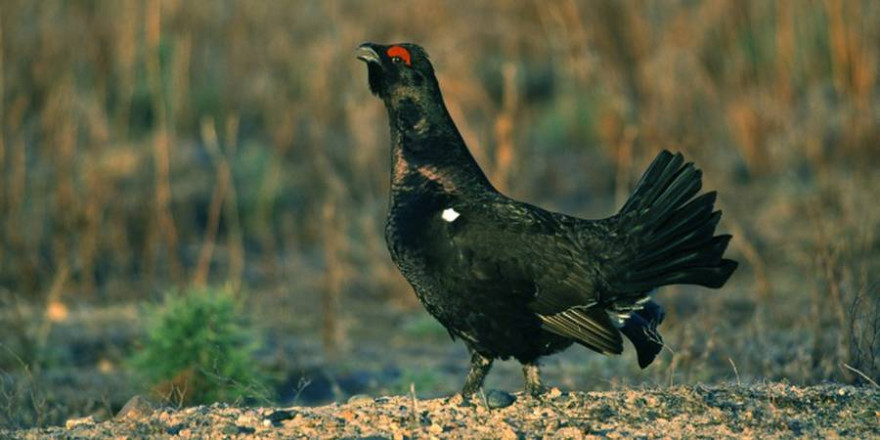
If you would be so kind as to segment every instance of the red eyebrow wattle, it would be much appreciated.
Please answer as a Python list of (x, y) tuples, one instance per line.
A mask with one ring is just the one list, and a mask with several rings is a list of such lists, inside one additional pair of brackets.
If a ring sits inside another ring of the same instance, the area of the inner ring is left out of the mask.
[(408, 50), (400, 46), (393, 46), (388, 49), (386, 53), (390, 57), (399, 57), (404, 61), (407, 66), (411, 66), (411, 56)]

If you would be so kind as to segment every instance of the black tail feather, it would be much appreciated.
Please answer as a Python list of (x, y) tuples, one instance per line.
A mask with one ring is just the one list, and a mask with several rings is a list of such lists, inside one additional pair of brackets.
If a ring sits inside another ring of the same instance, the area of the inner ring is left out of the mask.
[(626, 277), (614, 288), (634, 293), (669, 284), (695, 284), (713, 288), (722, 286), (737, 267), (737, 262), (722, 258), (731, 238), (727, 235), (714, 236), (722, 212), (713, 209), (716, 196), (714, 191), (695, 197), (701, 188), (702, 173), (691, 163), (685, 163), (682, 155), (663, 151), (655, 159), (640, 180), (629, 199), (621, 210), (619, 216), (622, 228), (636, 237), (640, 250), (636, 258), (630, 262)]

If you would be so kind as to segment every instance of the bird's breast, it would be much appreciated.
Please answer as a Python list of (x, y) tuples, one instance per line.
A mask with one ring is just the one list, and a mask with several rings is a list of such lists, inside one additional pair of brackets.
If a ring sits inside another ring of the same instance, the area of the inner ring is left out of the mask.
[(467, 220), (467, 214), (446, 195), (429, 195), (422, 193), (417, 195), (400, 195), (392, 198), (386, 224), (386, 241), (394, 261), (406, 276), (408, 271), (417, 270), (421, 272), (435, 271), (457, 263), (461, 258), (454, 240), (457, 231)]

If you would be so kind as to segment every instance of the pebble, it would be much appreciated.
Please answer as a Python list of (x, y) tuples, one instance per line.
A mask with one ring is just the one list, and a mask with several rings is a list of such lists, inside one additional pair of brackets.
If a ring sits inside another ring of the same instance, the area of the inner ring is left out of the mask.
[(257, 423), (257, 417), (253, 411), (249, 411), (240, 415), (236, 420), (236, 425), (245, 426), (255, 426)]
[(86, 425), (91, 425), (95, 424), (95, 420), (91, 415), (86, 417), (78, 418), (74, 419), (70, 419), (66, 421), (65, 426), (67, 429), (71, 429), (75, 427)]
[(496, 409), (503, 408), (507, 407), (511, 405), (516, 401), (516, 397), (513, 395), (504, 391), (498, 390), (490, 390), (486, 395), (487, 404), (490, 409)]
[(127, 419), (132, 420), (140, 420), (148, 417), (152, 415), (154, 411), (154, 404), (144, 397), (139, 395), (136, 395), (128, 401), (116, 415), (114, 419), (121, 420)]
[(363, 405), (370, 404), (374, 403), (374, 399), (368, 395), (362, 394), (357, 394), (350, 397), (347, 402), (353, 405)]
[(514, 429), (508, 424), (504, 422), (500, 422), (500, 426), (494, 429), (494, 434), (498, 439), (503, 440), (518, 440), (520, 437)]
[(558, 430), (549, 438), (556, 439), (564, 439), (579, 440), (584, 439), (584, 433), (580, 429), (573, 427), (567, 427)]
[(276, 410), (267, 416), (263, 422), (263, 426), (279, 426), (282, 421), (292, 419), (294, 416), (294, 411), (286, 410)]

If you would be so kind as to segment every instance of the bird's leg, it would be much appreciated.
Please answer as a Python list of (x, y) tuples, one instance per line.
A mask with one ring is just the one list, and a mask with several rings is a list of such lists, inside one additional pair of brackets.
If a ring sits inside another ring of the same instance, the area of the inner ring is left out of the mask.
[(484, 380), (492, 365), (493, 360), (482, 355), (475, 350), (471, 350), (472, 355), (471, 360), (470, 369), (461, 392), (463, 397), (468, 397), (477, 392), (482, 387)]
[(523, 371), (525, 383), (525, 393), (534, 397), (537, 397), (543, 394), (547, 391), (546, 387), (541, 383), (539, 367), (536, 362), (529, 362), (527, 363), (523, 363)]

